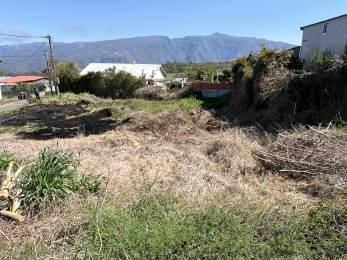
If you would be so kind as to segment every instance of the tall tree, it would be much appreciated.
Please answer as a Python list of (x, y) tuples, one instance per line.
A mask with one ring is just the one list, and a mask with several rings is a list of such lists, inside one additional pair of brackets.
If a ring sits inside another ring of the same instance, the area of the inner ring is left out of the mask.
[(63, 77), (72, 79), (76, 79), (80, 77), (79, 76), (80, 69), (78, 65), (78, 64), (73, 61), (66, 61), (62, 62), (58, 62), (56, 65), (56, 73), (59, 78)]

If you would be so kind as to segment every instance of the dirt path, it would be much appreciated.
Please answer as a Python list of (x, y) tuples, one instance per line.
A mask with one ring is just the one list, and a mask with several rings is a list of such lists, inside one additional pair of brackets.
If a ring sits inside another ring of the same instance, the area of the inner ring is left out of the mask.
[(19, 100), (21, 101), (16, 101), (9, 103), (5, 103), (7, 104), (0, 105), (0, 112), (5, 112), (19, 108), (20, 108), (28, 104), (28, 101), (26, 100)]

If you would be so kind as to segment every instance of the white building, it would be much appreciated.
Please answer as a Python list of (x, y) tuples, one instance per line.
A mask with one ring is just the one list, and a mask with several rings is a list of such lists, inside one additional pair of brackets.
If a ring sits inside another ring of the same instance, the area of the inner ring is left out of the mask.
[(308, 66), (312, 60), (312, 55), (316, 53), (322, 53), (326, 51), (330, 51), (336, 58), (340, 58), (344, 52), (347, 41), (347, 14), (345, 14), (340, 16), (319, 22), (305, 26), (301, 27), (303, 34), (302, 44), (300, 54), (300, 58), (305, 61)]
[(149, 80), (160, 81), (164, 80), (164, 76), (161, 70), (161, 65), (155, 64), (128, 64), (106, 63), (91, 63), (85, 68), (81, 71), (80, 75), (82, 76), (87, 74), (91, 72), (103, 72), (109, 69), (115, 68), (117, 72), (118, 71), (124, 71), (129, 73), (137, 77), (145, 76), (146, 80)]
[(0, 100), (3, 99), (2, 94), (2, 86), (5, 84), (1, 81), (3, 81), (9, 78), (10, 77), (0, 77)]

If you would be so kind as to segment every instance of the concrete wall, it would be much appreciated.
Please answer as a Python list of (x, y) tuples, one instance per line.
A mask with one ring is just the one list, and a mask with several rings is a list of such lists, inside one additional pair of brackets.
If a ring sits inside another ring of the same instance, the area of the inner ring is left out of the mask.
[(207, 98), (211, 98), (220, 97), (225, 95), (231, 92), (231, 90), (201, 90), (201, 93), (203, 97)]
[[(321, 53), (327, 50), (331, 51), (335, 57), (339, 58), (343, 54), (345, 47), (347, 43), (347, 15), (329, 21), (316, 24), (309, 26), (303, 28), (303, 37), (301, 50), (300, 57), (307, 62), (308, 66), (312, 59), (312, 55), (317, 52)], [(328, 29), (327, 33), (323, 33), (323, 28), (326, 23), (328, 25)]]

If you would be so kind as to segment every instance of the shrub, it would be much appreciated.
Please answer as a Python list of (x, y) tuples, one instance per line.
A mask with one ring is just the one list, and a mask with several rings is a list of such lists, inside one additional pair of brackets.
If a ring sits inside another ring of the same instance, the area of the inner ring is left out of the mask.
[(78, 91), (76, 88), (79, 77), (80, 79), (79, 72), (80, 70), (78, 64), (72, 61), (64, 61), (66, 62), (61, 62), (57, 63), (56, 68), (57, 66), (57, 75), (59, 78), (60, 82), (59, 87), (61, 92), (72, 91)]
[(95, 193), (101, 190), (102, 186), (102, 183), (98, 177), (86, 175), (82, 175), (78, 177), (74, 183), (74, 191), (78, 191), (78, 192), (86, 194), (87, 193)]
[(23, 173), (23, 178), (19, 185), (22, 190), (21, 199), (24, 206), (33, 209), (40, 209), (48, 205), (57, 203), (61, 201), (74, 191), (81, 191), (85, 192), (96, 191), (100, 188), (101, 182), (92, 179), (92, 177), (82, 177), (77, 174), (77, 164), (72, 153), (63, 150), (46, 148), (40, 154), (37, 162), (25, 169)]
[(317, 52), (312, 55), (312, 62), (320, 69), (328, 69), (332, 67), (333, 67), (335, 61), (332, 52), (328, 50), (327, 50), (322, 53)]
[(76, 83), (71, 90), (72, 92), (77, 93), (81, 93), (86, 92), (97, 95), (98, 92), (98, 96), (101, 96), (101, 94), (104, 88), (105, 88), (105, 84), (104, 80), (103, 73), (99, 72), (92, 72), (85, 75), (83, 76), (76, 81)]
[(110, 69), (102, 73), (100, 72), (93, 72), (83, 76), (77, 79), (65, 77), (61, 77), (61, 88), (62, 92), (71, 91), (75, 93), (80, 93), (87, 92), (101, 97), (120, 98), (130, 98), (134, 97), (134, 93), (136, 90), (145, 86), (145, 78), (143, 77), (137, 78), (126, 72), (122, 71), (116, 72), (116, 69)]
[(145, 86), (145, 78), (143, 77), (137, 78), (126, 72), (122, 71), (116, 72), (116, 69), (109, 69), (104, 74), (104, 82), (105, 80), (104, 88), (104, 93), (101, 93), (101, 96), (105, 97), (118, 98), (132, 98), (136, 90)]
[(237, 82), (244, 78), (249, 79), (253, 78), (253, 69), (252, 65), (247, 58), (243, 57), (237, 59), (234, 64), (231, 71), (233, 79)]
[(21, 198), (25, 206), (29, 206), (35, 208), (42, 208), (49, 204), (53, 204), (61, 200), (71, 193), (72, 193), (74, 180), (77, 174), (77, 167), (72, 154), (61, 150), (56, 150), (47, 148), (42, 151), (39, 156), (39, 160), (34, 164), (26, 169), (23, 174), (23, 179), (20, 184), (22, 191)]

